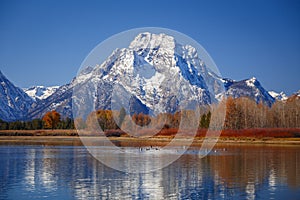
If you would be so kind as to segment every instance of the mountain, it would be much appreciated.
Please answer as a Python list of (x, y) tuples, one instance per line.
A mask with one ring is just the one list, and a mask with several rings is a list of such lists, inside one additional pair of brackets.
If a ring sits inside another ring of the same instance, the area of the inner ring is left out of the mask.
[(288, 98), (286, 94), (282, 92), (278, 93), (274, 91), (269, 91), (269, 94), (275, 99), (280, 101), (284, 101), (288, 99)]
[[(216, 101), (215, 94), (222, 91), (223, 83), (213, 72), (206, 67), (204, 62), (198, 57), (196, 49), (189, 45), (184, 45), (177, 43), (175, 39), (169, 35), (161, 34), (141, 33), (135, 37), (128, 48), (116, 49), (112, 53), (101, 65), (98, 65), (93, 68), (89, 67), (82, 70), (79, 75), (68, 85), (61, 87), (48, 98), (36, 106), (30, 116), (33, 117), (38, 117), (50, 109), (55, 109), (67, 116), (71, 116), (71, 105), (72, 91), (75, 91), (73, 102), (75, 107), (79, 107), (81, 102), (85, 102), (85, 105), (94, 104), (96, 109), (114, 109), (120, 105), (111, 104), (117, 99), (122, 106), (126, 107), (125, 101), (128, 101), (131, 106), (130, 113), (136, 113), (140, 112), (147, 113), (174, 112), (180, 107), (191, 108), (197, 104), (209, 104)], [(205, 85), (209, 82), (215, 86), (213, 87)]]
[[(28, 114), (30, 118), (40, 117), (47, 111), (54, 109), (61, 113), (64, 116), (72, 117), (72, 104), (75, 112), (79, 115), (85, 116), (89, 113), (79, 113), (84, 110), (91, 111), (86, 108), (94, 106), (94, 109), (120, 109), (121, 106), (129, 109), (127, 102), (129, 102), (131, 114), (141, 112), (145, 113), (174, 112), (181, 106), (187, 108), (195, 106), (197, 104), (209, 104), (213, 102), (217, 102), (225, 93), (235, 98), (243, 96), (249, 97), (257, 102), (261, 101), (270, 106), (275, 100), (262, 86), (259, 81), (255, 78), (248, 79), (240, 81), (236, 81), (229, 79), (223, 79), (207, 68), (205, 64), (198, 56), (196, 49), (189, 45), (178, 44), (172, 36), (161, 34), (154, 34), (145, 32), (137, 35), (127, 48), (117, 49), (101, 64), (94, 67), (87, 67), (81, 70), (78, 76), (72, 80), (72, 82), (59, 88), (50, 96), (34, 106), (33, 110)], [(73, 100), (72, 95), (73, 90)]]
[(41, 118), (47, 112), (52, 110), (56, 110), (58, 112), (63, 116), (61, 117), (72, 117), (72, 100), (71, 102), (72, 94), (72, 90), (73, 86), (72, 81), (71, 83), (64, 85), (60, 87), (51, 95), (47, 98), (43, 99), (37, 103), (36, 101), (32, 106), (32, 108), (30, 111), (28, 115), (28, 119)]
[(142, 113), (153, 114), (163, 112), (174, 112), (180, 108), (194, 108), (195, 105), (204, 105), (219, 101), (225, 95), (237, 98), (242, 96), (251, 98), (257, 102), (262, 102), (270, 106), (275, 102), (275, 98), (269, 94), (276, 94), (265, 90), (258, 80), (254, 78), (237, 81), (229, 79), (222, 79), (206, 66), (205, 62), (199, 58), (198, 54), (195, 48), (187, 44), (180, 44), (171, 36), (164, 34), (154, 34), (146, 32), (137, 35), (127, 48), (115, 49), (107, 59), (102, 63), (93, 67), (88, 66), (82, 69), (76, 78), (75, 78), (68, 84), (58, 87), (48, 88), (40, 86), (29, 88), (25, 90), (29, 95), (13, 85), (1, 74), (0, 100), (1, 106), (1, 110), (0, 119), (8, 120), (41, 118), (47, 111), (54, 110), (58, 111), (63, 117), (71, 117), (74, 110), (77, 116), (85, 116), (95, 109), (120, 109), (120, 107), (124, 107), (132, 113)]
[(49, 87), (41, 86), (31, 86), (33, 87), (23, 89), (26, 94), (30, 96), (30, 97), (36, 101), (45, 99), (52, 95), (59, 87), (60, 86), (53, 86)]
[(229, 79), (223, 79), (224, 81), (224, 85), (226, 90), (226, 94), (227, 96), (231, 96), (235, 98), (242, 97), (248, 97), (251, 99), (255, 100), (257, 103), (262, 102), (267, 105), (271, 106), (275, 101), (275, 99), (270, 95), (268, 91), (264, 89), (258, 80), (254, 77), (252, 78), (239, 81), (237, 81)]
[(3, 75), (1, 71), (0, 72), (0, 119), (7, 121), (12, 121), (16, 120), (25, 119), (27, 118), (27, 114), (31, 108), (31, 106), (34, 102), (34, 100), (30, 97), (21, 89), (17, 87), (12, 83)]

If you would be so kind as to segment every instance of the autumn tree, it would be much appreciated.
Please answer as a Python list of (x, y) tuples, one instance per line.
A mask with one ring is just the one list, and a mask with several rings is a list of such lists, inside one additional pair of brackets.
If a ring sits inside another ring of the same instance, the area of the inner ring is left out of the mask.
[(133, 114), (132, 119), (135, 124), (139, 126), (146, 126), (150, 124), (151, 120), (150, 116), (142, 113), (136, 114), (137, 113)]
[(196, 112), (193, 110), (181, 110), (181, 121), (180, 128), (186, 129), (190, 129), (194, 127), (198, 127), (199, 123), (199, 121), (197, 117), (196, 116)]
[(102, 130), (115, 129), (117, 128), (117, 125), (113, 117), (113, 111), (109, 110), (98, 110), (96, 113), (97, 119), (100, 126)]
[(285, 107), (285, 114), (286, 122), (285, 122), (287, 127), (300, 127), (300, 122), (299, 118), (300, 112), (300, 96), (294, 95), (287, 99)]
[(242, 110), (241, 105), (239, 105), (235, 99), (231, 97), (230, 96), (227, 100), (226, 105), (226, 115), (225, 122), (224, 124), (226, 129), (240, 129), (243, 127), (243, 123)]
[(57, 111), (53, 110), (48, 112), (43, 116), (42, 120), (44, 123), (44, 127), (47, 128), (52, 129), (52, 131), (55, 127), (56, 128), (60, 121), (60, 115)]

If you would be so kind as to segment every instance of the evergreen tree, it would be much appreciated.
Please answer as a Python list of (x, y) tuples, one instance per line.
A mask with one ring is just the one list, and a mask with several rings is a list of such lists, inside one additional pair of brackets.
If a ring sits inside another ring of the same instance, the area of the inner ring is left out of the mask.
[(123, 122), (126, 116), (126, 112), (123, 106), (120, 110), (119, 115), (119, 120), (118, 124), (121, 129), (121, 127)]

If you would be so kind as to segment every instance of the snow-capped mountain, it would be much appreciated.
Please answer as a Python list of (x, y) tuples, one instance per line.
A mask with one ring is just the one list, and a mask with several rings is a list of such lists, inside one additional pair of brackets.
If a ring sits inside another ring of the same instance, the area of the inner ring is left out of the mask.
[(36, 100), (40, 100), (48, 98), (51, 95), (60, 87), (58, 86), (53, 86), (49, 87), (41, 86), (31, 86), (33, 87), (23, 89), (25, 93), (27, 93), (30, 97), (36, 101)]
[(253, 99), (257, 102), (261, 101), (270, 106), (275, 100), (261, 85), (256, 78), (247, 79), (242, 81), (236, 81), (229, 79), (222, 79), (208, 69), (203, 61), (198, 57), (196, 49), (189, 45), (184, 45), (177, 43), (175, 39), (169, 35), (161, 34), (141, 33), (135, 37), (128, 48), (117, 49), (101, 64), (94, 67), (85, 67), (80, 73), (71, 83), (61, 87), (48, 98), (37, 104), (29, 115), (31, 118), (40, 117), (47, 111), (54, 109), (61, 113), (64, 116), (72, 117), (72, 92), (75, 91), (73, 94), (73, 106), (77, 107), (82, 106), (88, 106), (93, 104), (95, 109), (113, 109), (114, 102), (117, 98), (118, 103), (125, 107), (125, 101), (129, 101), (131, 113), (138, 112), (148, 113), (155, 112), (174, 112), (180, 106), (187, 106), (198, 104), (209, 104), (220, 99), (225, 93), (236, 98), (243, 96)]
[(30, 97), (21, 89), (17, 87), (12, 83), (3, 75), (1, 71), (0, 72), (0, 119), (7, 121), (11, 121), (23, 119), (26, 119), (28, 111), (31, 109), (31, 106), (34, 102), (34, 100)]
[[(221, 80), (211, 71), (206, 67), (204, 62), (198, 57), (196, 49), (189, 45), (178, 44), (173, 37), (168, 35), (163, 34), (141, 33), (135, 37), (128, 48), (117, 49), (100, 65), (83, 69), (80, 74), (69, 84), (60, 88), (48, 98), (37, 106), (31, 114), (32, 117), (40, 113), (42, 114), (51, 108), (70, 116), (71, 112), (67, 108), (71, 108), (71, 103), (72, 89), (76, 93), (73, 98), (73, 102), (75, 106), (80, 102), (92, 101), (96, 109), (111, 109), (113, 96), (116, 95), (121, 104), (126, 100), (130, 101), (131, 109), (130, 113), (139, 112), (174, 112), (180, 106), (188, 107), (198, 104), (207, 104), (216, 101), (215, 94), (222, 90), (223, 84)], [(214, 83), (215, 87), (207, 87), (206, 82)], [(91, 101), (91, 97), (95, 97)]]
[(28, 115), (28, 119), (40, 118), (47, 112), (52, 110), (56, 110), (58, 112), (63, 116), (61, 117), (72, 117), (72, 104), (71, 100), (72, 96), (72, 90), (74, 86), (74, 79), (71, 83), (64, 85), (60, 87), (51, 95), (47, 98), (42, 100), (37, 103), (34, 103), (31, 110)]
[(43, 99), (37, 103), (34, 103), (32, 107), (31, 112), (29, 112), (28, 117), (29, 119), (40, 118), (47, 112), (52, 110), (56, 110), (58, 112), (63, 116), (61, 117), (68, 117), (72, 118), (72, 96), (73, 90), (75, 86), (81, 84), (86, 81), (86, 79), (90, 77), (91, 75), (91, 71), (94, 69), (91, 67), (86, 67), (85, 69), (81, 71), (80, 75), (79, 75), (71, 81), (71, 82), (56, 89), (54, 93), (48, 97), (44, 99)]
[[(0, 79), (1, 83), (0, 90), (0, 119), (12, 121), (13, 120), (41, 118), (47, 111), (54, 110), (58, 111), (63, 117), (72, 117), (72, 106), (74, 111), (85, 116), (88, 114), (90, 105), (95, 109), (117, 109), (121, 106), (126, 108), (125, 101), (129, 102), (130, 109), (130, 113), (148, 113), (175, 112), (179, 107), (190, 108), (199, 104), (209, 104), (221, 100), (224, 95), (231, 96), (235, 98), (242, 97), (248, 97), (258, 102), (262, 102), (270, 106), (275, 102), (275, 98), (285, 99), (284, 93), (276, 94), (265, 90), (256, 78), (247, 79), (240, 81), (236, 81), (229, 79), (222, 79), (206, 66), (203, 60), (200, 59), (195, 48), (187, 44), (180, 44), (171, 36), (164, 34), (141, 33), (137, 35), (128, 47), (114, 50), (108, 58), (101, 64), (95, 66), (82, 69), (78, 76), (69, 83), (60, 87), (53, 87), (49, 88), (38, 86), (26, 89), (26, 93), (12, 84), (0, 73)], [(80, 113), (81, 110), (86, 110), (88, 113)], [(300, 90), (298, 93), (300, 97)]]
[(267, 105), (271, 106), (275, 101), (275, 99), (270, 95), (268, 91), (264, 89), (258, 80), (254, 77), (252, 78), (239, 81), (237, 81), (229, 79), (223, 79), (224, 81), (224, 85), (226, 89), (226, 92), (227, 96), (231, 96), (235, 98), (242, 97), (248, 97), (251, 99), (255, 100), (257, 103), (262, 102)]
[[(96, 66), (92, 73), (90, 82), (96, 83), (94, 90), (95, 92), (99, 87), (107, 89), (105, 91), (96, 93), (95, 95), (108, 94), (113, 94), (112, 88), (117, 85), (122, 88), (123, 92), (129, 94), (135, 98), (133, 105), (140, 105), (144, 108), (143, 112), (151, 111), (164, 112), (174, 112), (179, 105), (179, 102), (189, 104), (197, 103), (200, 104), (208, 104), (212, 102), (214, 97), (210, 96), (209, 89), (206, 84), (200, 69), (206, 67), (200, 65), (201, 61), (198, 57), (196, 49), (191, 46), (178, 44), (172, 36), (162, 34), (141, 33), (135, 37), (128, 48), (116, 49), (106, 61), (100, 65)], [(109, 101), (102, 101), (103, 97), (99, 96), (96, 107), (110, 109)], [(86, 86), (91, 87), (88, 83)]]
[(274, 91), (269, 91), (269, 94), (275, 99), (280, 101), (284, 101), (288, 99), (287, 95), (283, 92), (278, 93)]

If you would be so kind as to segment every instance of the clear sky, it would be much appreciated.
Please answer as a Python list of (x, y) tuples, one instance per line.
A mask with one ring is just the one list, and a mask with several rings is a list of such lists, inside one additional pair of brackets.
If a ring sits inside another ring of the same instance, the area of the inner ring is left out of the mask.
[(277, 0), (267, 1), (244, 0), (230, 1), (217, 1), (213, 0), (201, 1), (165, 1), (161, 0), (141, 1), (85, 1), (49, 0), (24, 1), (0, 0), (0, 70), (16, 85), (20, 87), (28, 87), (34, 85), (61, 85), (69, 82), (75, 76), (82, 62), (89, 52), (98, 44), (112, 35), (129, 29), (143, 27), (162, 27), (172, 29), (184, 33), (199, 42), (208, 52), (214, 60), (223, 76), (238, 80), (249, 78), (255, 76), (267, 90), (283, 91), (290, 94), (300, 89), (300, 1)]

